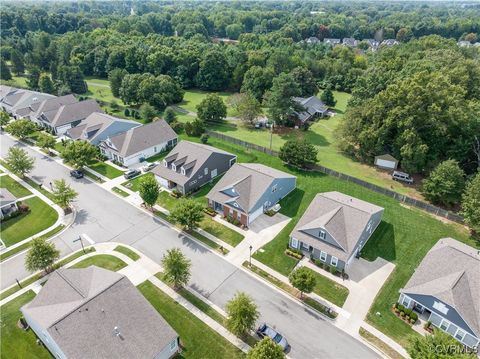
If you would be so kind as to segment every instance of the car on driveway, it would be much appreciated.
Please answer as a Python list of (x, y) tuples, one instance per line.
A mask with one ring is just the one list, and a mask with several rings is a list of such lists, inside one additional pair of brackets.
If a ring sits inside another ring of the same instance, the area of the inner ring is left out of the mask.
[(137, 176), (141, 173), (140, 171), (136, 169), (132, 169), (125, 172), (124, 175), (125, 179), (129, 179), (133, 178)]
[(269, 337), (276, 343), (281, 346), (284, 352), (288, 350), (290, 346), (285, 338), (279, 333), (274, 329), (265, 323), (259, 327), (256, 332), (259, 337), (262, 338)]
[(77, 179), (80, 179), (84, 177), (84, 173), (80, 170), (74, 170), (70, 171), (70, 176)]
[(151, 162), (153, 163), (149, 163), (143, 166), (142, 165), (142, 170), (143, 172), (147, 172), (153, 169), (158, 163), (156, 162)]
[(413, 179), (409, 174), (402, 172), (398, 171), (394, 171), (392, 174), (392, 179), (395, 180), (409, 184), (413, 184), (414, 180)]

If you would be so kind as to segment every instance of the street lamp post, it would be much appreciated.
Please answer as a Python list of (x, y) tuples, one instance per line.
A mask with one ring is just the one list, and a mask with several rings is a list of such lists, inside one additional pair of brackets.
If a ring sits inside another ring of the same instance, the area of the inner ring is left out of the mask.
[(83, 241), (81, 236), (78, 237), (80, 238), (73, 240), (73, 242), (77, 242), (80, 241), (83, 253), (85, 254), (86, 253), (84, 248)]
[(252, 251), (253, 247), (251, 244), (249, 247), (250, 253), (249, 261), (249, 265), (251, 268), (251, 263)]

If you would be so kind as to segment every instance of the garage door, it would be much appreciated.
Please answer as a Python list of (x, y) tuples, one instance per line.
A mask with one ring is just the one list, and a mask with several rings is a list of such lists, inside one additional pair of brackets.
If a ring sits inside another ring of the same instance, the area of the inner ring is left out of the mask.
[(263, 208), (261, 205), (261, 207), (251, 214), (250, 213), (249, 220), (249, 224), (253, 222), (256, 218), (262, 214), (263, 214)]
[(376, 162), (377, 165), (385, 168), (389, 168), (393, 169), (395, 166), (395, 162), (390, 161), (386, 160), (378, 159)]
[(157, 176), (155, 176), (157, 181), (162, 187), (167, 188), (168, 188), (168, 180), (167, 180), (164, 178)]

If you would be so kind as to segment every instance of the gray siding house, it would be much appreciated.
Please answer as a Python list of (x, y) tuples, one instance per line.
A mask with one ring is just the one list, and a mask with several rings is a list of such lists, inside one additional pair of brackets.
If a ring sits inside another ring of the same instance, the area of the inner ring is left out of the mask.
[(307, 98), (298, 97), (294, 97), (293, 100), (305, 110), (301, 111), (295, 111), (293, 114), (297, 122), (297, 125), (300, 126), (304, 124), (309, 121), (313, 121), (318, 118), (326, 116), (328, 112), (328, 108), (317, 96), (312, 96)]
[(230, 216), (238, 220), (245, 226), (249, 226), (255, 219), (277, 203), (288, 194), (296, 188), (296, 177), (287, 173), (260, 164), (250, 163), (239, 164), (237, 163), (223, 176), (207, 195), (209, 206), (219, 213), (226, 217)]
[(429, 251), (405, 286), (400, 291), (399, 303), (420, 313), (420, 317), (431, 322), (436, 327), (449, 334), (463, 344), (471, 348), (477, 347), (480, 343), (480, 253), (476, 249), (450, 238), (440, 239)]
[(317, 194), (295, 227), (290, 236), (289, 246), (302, 251), (313, 258), (318, 259), (338, 269), (346, 271), (353, 258), (358, 255), (381, 221), (384, 209), (380, 207), (339, 192), (326, 192)]
[(78, 102), (74, 95), (69, 94), (64, 96), (56, 97), (48, 99), (30, 106), (30, 112), (23, 115), (23, 117), (28, 118), (38, 124), (38, 125), (43, 127), (42, 118), (49, 118), (53, 119), (54, 116), (59, 109), (60, 108), (65, 105), (69, 105)]
[(174, 357), (179, 351), (179, 336), (128, 279), (120, 274), (94, 266), (82, 269), (60, 269), (54, 272), (33, 300), (21, 308), (21, 312), (30, 327), (55, 358), (62, 359), (71, 358), (80, 359), (103, 358), (137, 358), (168, 359)]
[(162, 163), (155, 167), (152, 171), (160, 185), (168, 189), (176, 190), (183, 194), (187, 194), (194, 191), (227, 171), (236, 161), (237, 157), (232, 154), (207, 145), (195, 143), (187, 141), (181, 141), (176, 146), (164, 159)]

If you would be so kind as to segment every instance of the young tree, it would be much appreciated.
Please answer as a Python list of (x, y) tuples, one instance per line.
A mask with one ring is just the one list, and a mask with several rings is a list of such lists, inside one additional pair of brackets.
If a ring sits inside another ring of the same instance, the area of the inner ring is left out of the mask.
[(59, 180), (54, 180), (53, 188), (52, 190), (54, 198), (54, 202), (60, 206), (61, 208), (65, 210), (69, 208), (72, 201), (77, 197), (78, 193), (69, 186), (63, 178)]
[(10, 117), (7, 112), (4, 111), (0, 111), (0, 126), (4, 126), (7, 125), (10, 120)]
[(327, 87), (322, 93), (320, 98), (326, 105), (330, 107), (334, 107), (335, 106), (337, 102), (334, 97), (333, 93), (329, 87)]
[(190, 277), (190, 272), (191, 262), (178, 248), (168, 249), (164, 255), (161, 262), (163, 267), (163, 272), (165, 279), (169, 282), (173, 284), (175, 289), (178, 289), (187, 284)]
[(465, 222), (475, 233), (480, 233), (480, 172), (475, 175), (475, 176), (467, 185), (462, 197), (462, 215), (464, 216)]
[(261, 104), (257, 100), (253, 95), (249, 93), (244, 93), (246, 94), (242, 94), (238, 102), (237, 109), (239, 116), (245, 124), (252, 126), (254, 125), (257, 118), (262, 112)]
[(79, 140), (75, 141), (69, 141), (61, 152), (61, 156), (64, 161), (72, 165), (77, 169), (81, 169), (82, 168), (95, 159), (98, 153), (96, 147), (88, 142), (86, 141)]
[(256, 343), (254, 347), (247, 353), (247, 359), (284, 359), (285, 355), (283, 351), (281, 346), (276, 343), (269, 337), (264, 337), (261, 341)]
[(164, 119), (169, 125), (177, 119), (177, 117), (174, 110), (170, 107), (169, 107), (165, 110), (164, 115)]
[(113, 96), (118, 97), (120, 96), (120, 88), (122, 84), (123, 78), (129, 73), (124, 69), (115, 68), (108, 73), (108, 78), (110, 86)]
[(29, 135), (33, 133), (36, 129), (36, 128), (35, 124), (31, 121), (27, 119), (19, 119), (21, 120), (16, 120), (11, 122), (7, 125), (6, 130), (8, 132), (12, 135), (19, 138), (20, 139), (24, 139)]
[(38, 136), (36, 145), (47, 151), (49, 151), (55, 147), (56, 142), (54, 137), (46, 133), (43, 132)]
[(205, 132), (205, 127), (204, 123), (197, 118), (191, 122), (187, 122), (184, 127), (186, 134), (189, 136), (199, 137), (201, 134)]
[(446, 205), (452, 205), (459, 202), (465, 185), (465, 173), (460, 167), (457, 161), (453, 160), (446, 160), (438, 165), (430, 174), (428, 178), (423, 181), (422, 191), (427, 199), (435, 203), (440, 203)]
[(297, 288), (301, 293), (301, 297), (303, 297), (303, 293), (311, 293), (316, 285), (316, 279), (312, 271), (305, 267), (301, 267), (290, 273), (289, 280), (293, 287)]
[(157, 112), (154, 107), (147, 103), (145, 103), (141, 105), (140, 110), (140, 114), (142, 119), (147, 123), (152, 122), (153, 118), (157, 115)]
[(220, 97), (215, 93), (209, 94), (196, 106), (197, 111), (197, 115), (199, 119), (205, 123), (220, 122), (224, 120), (227, 114), (227, 108), (221, 97)]
[(237, 292), (235, 296), (226, 304), (227, 320), (227, 327), (232, 333), (238, 336), (243, 336), (253, 329), (256, 321), (259, 317), (259, 313), (256, 305), (251, 297), (245, 293), (241, 292)]
[(55, 93), (55, 88), (53, 83), (50, 77), (50, 75), (46, 73), (42, 73), (39, 78), (39, 85), (40, 91), (51, 94)]
[(153, 176), (144, 176), (140, 181), (139, 191), (140, 195), (145, 204), (147, 204), (153, 211), (153, 205), (155, 204), (160, 192), (159, 184)]
[(27, 270), (33, 272), (39, 270), (43, 270), (47, 273), (52, 272), (54, 262), (59, 258), (60, 254), (59, 250), (57, 250), (52, 242), (48, 242), (45, 238), (40, 237), (34, 239), (29, 243), (31, 243), (30, 248), (26, 255), (25, 264)]
[(8, 166), (12, 171), (14, 173), (22, 177), (23, 177), (33, 169), (35, 161), (33, 157), (29, 157), (27, 153), (24, 149), (17, 147), (10, 147), (8, 151), (7, 155), (5, 159)]
[(188, 230), (192, 230), (198, 227), (199, 222), (203, 220), (203, 207), (200, 203), (193, 199), (188, 198), (184, 198), (179, 200), (170, 214), (173, 220), (177, 222)]
[(280, 152), (279, 156), (281, 160), (293, 166), (301, 168), (305, 168), (316, 163), (318, 150), (315, 147), (315, 146), (303, 140), (295, 139), (297, 140), (289, 140), (280, 148)]
[(406, 348), (408, 353), (412, 359), (422, 359), (426, 358), (445, 359), (465, 359), (472, 358), (471, 354), (464, 353), (466, 354), (461, 353), (458, 349), (464, 347), (448, 334), (440, 330), (435, 330), (432, 335), (420, 336), (417, 335), (409, 337), (408, 343)]

